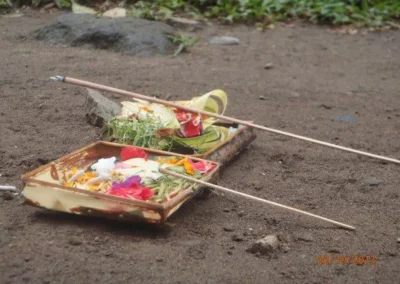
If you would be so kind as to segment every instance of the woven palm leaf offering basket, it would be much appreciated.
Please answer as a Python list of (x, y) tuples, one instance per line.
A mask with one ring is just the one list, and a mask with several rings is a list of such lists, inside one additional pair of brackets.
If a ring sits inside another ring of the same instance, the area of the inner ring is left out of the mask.
[[(52, 210), (82, 215), (97, 216), (126, 221), (135, 221), (162, 224), (185, 202), (195, 196), (209, 196), (211, 191), (203, 185), (160, 172), (161, 168), (192, 178), (203, 181), (216, 181), (222, 165), (225, 165), (246, 148), (256, 138), (252, 128), (231, 123), (220, 123), (214, 118), (169, 107), (159, 104), (136, 99), (132, 101), (123, 101), (120, 114), (107, 122), (104, 127), (104, 141), (97, 142), (23, 175), (23, 195), (27, 204)], [(173, 102), (181, 105), (220, 114), (225, 112), (227, 104), (227, 95), (221, 90), (216, 90), (202, 96), (196, 97), (189, 101)]]
[(27, 204), (57, 211), (82, 215), (97, 216), (126, 221), (138, 221), (161, 224), (185, 202), (196, 194), (199, 185), (180, 178), (161, 173), (161, 168), (186, 176), (201, 180), (208, 181), (215, 177), (219, 169), (218, 163), (198, 158), (173, 153), (106, 142), (97, 142), (23, 175), (24, 188), (23, 195)]

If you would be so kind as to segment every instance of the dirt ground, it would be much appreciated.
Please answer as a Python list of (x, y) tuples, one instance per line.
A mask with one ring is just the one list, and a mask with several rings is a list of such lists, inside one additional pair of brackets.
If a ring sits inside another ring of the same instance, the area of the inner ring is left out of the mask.
[[(356, 226), (356, 232), (344, 230), (314, 219), (290, 213), (230, 195), (215, 195), (205, 200), (192, 200), (174, 215), (166, 228), (157, 229), (151, 226), (122, 224), (104, 220), (50, 212), (22, 205), (22, 198), (0, 198), (0, 283), (360, 283), (394, 283), (400, 279), (400, 201), (398, 184), (399, 166), (322, 147), (269, 133), (258, 131), (258, 139), (224, 171), (220, 184)], [(76, 77), (145, 94), (184, 99), (218, 88), (225, 90), (229, 96), (228, 114), (280, 129), (400, 159), (400, 77), (400, 31), (350, 35), (331, 33), (328, 28), (298, 23), (261, 34), (252, 27), (229, 27), (211, 26), (197, 33), (205, 39), (212, 35), (230, 35), (241, 39), (238, 46), (208, 45), (204, 39), (190, 53), (175, 58), (165, 57), (137, 59), (105, 51), (50, 46), (18, 37), (41, 26), (55, 15), (34, 14), (18, 18), (0, 18), (0, 183), (21, 186), (20, 177), (26, 172), (97, 140), (99, 131), (86, 123), (84, 117), (85, 89), (51, 82), (48, 78), (55, 75)], [(245, 250), (255, 240), (271, 234), (279, 235), (281, 246), (272, 256), (255, 256)], [(356, 265), (320, 265), (317, 258), (324, 255), (339, 257), (356, 255), (376, 257), (376, 264)], [(376, 187), (368, 184), (371, 178), (382, 180)], [(268, 62), (273, 62), (273, 69), (263, 69)]]

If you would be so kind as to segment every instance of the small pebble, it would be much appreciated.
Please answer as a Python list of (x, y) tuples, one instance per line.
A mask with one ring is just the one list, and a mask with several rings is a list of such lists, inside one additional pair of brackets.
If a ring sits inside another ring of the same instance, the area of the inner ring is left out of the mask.
[(398, 238), (397, 239), (397, 243), (400, 243), (400, 237)]
[(383, 180), (378, 179), (374, 177), (370, 178), (368, 178), (364, 180), (364, 184), (371, 186), (378, 186), (378, 185), (383, 183)]
[(264, 219), (268, 225), (276, 226), (278, 224), (278, 220), (276, 218), (270, 217), (265, 217)]
[(212, 37), (209, 41), (210, 44), (225, 45), (237, 45), (241, 42), (240, 41), (238, 38), (227, 36), (214, 36), (216, 37)]
[(232, 255), (233, 254), (232, 251), (227, 251), (227, 254)]
[(272, 62), (270, 62), (264, 65), (264, 69), (267, 70), (272, 69), (274, 66)]
[(320, 107), (328, 110), (332, 109), (332, 107), (328, 105), (322, 104), (320, 105), (318, 106)]
[(314, 239), (311, 233), (301, 233), (303, 234), (299, 234), (297, 237), (297, 239), (305, 242), (313, 242), (314, 240)]
[(234, 228), (233, 228), (229, 226), (225, 226), (224, 225), (223, 230), (227, 232), (231, 232), (234, 231)]
[(237, 235), (233, 235), (232, 238), (233, 241), (240, 242), (244, 241), (244, 238), (241, 237)]
[(257, 240), (250, 245), (246, 250), (248, 252), (258, 255), (258, 256), (262, 254), (265, 255), (269, 254), (275, 251), (279, 248), (279, 241), (276, 235), (270, 235), (268, 236), (267, 236), (262, 239)]
[(266, 99), (265, 96), (261, 95), (257, 98), (260, 100), (265, 100)]
[(353, 115), (335, 115), (333, 118), (334, 121), (348, 123), (354, 123), (356, 119), (357, 118)]
[(232, 211), (228, 208), (224, 208), (223, 211), (224, 212), (228, 213), (228, 212)]
[(289, 246), (286, 245), (282, 247), (283, 252), (286, 253), (290, 251), (290, 250)]
[(82, 244), (82, 241), (79, 240), (75, 238), (70, 239), (68, 242), (71, 246), (72, 245), (77, 246)]
[(240, 211), (238, 214), (239, 217), (243, 217), (245, 215), (244, 211)]
[(4, 192), (2, 195), (3, 199), (7, 201), (10, 201), (14, 199), (14, 195), (10, 192)]
[(327, 251), (330, 253), (340, 253), (340, 249), (336, 248), (332, 248)]
[(252, 183), (252, 184), (254, 188), (254, 189), (259, 190), (261, 190), (263, 186), (263, 185), (262, 181), (258, 180), (254, 180)]
[(158, 262), (163, 262), (163, 258), (159, 257), (157, 257), (156, 260)]
[(97, 235), (94, 239), (95, 242), (99, 242), (100, 240), (100, 239)]

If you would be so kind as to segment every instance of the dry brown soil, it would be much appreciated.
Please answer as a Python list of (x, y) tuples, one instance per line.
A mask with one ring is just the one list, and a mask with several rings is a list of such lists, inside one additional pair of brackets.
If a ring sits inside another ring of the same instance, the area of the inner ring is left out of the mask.
[[(125, 224), (65, 214), (59, 214), (21, 205), (22, 198), (0, 199), (0, 283), (396, 283), (400, 278), (400, 202), (398, 182), (400, 165), (389, 164), (268, 133), (258, 131), (258, 137), (251, 147), (230, 165), (223, 174), (220, 184), (357, 226), (356, 232), (347, 231), (311, 218), (300, 216), (230, 195), (215, 195), (205, 200), (192, 200), (171, 218), (168, 227), (159, 229), (143, 225)], [(208, 45), (204, 39), (189, 53), (176, 58), (166, 57), (137, 59), (105, 51), (50, 46), (16, 37), (37, 28), (55, 16), (36, 13), (18, 18), (0, 18), (0, 184), (20, 185), (21, 174), (97, 140), (98, 130), (87, 124), (84, 118), (85, 89), (51, 82), (48, 78), (55, 75), (68, 75), (145, 94), (184, 99), (218, 88), (224, 89), (229, 95), (228, 114), (299, 134), (394, 157), (400, 158), (400, 31), (350, 35), (331, 33), (328, 28), (298, 23), (263, 33), (258, 32), (252, 27), (229, 27), (211, 26), (197, 33), (205, 39), (212, 35), (231, 35), (240, 38), (239, 46)], [(270, 234), (277, 234), (281, 240), (281, 248), (272, 256), (256, 256), (245, 251), (252, 241)], [(375, 256), (377, 262), (363, 265), (317, 264), (320, 255), (340, 256)], [(351, 122), (341, 122), (332, 118), (343, 115), (351, 115)], [(374, 177), (384, 182), (376, 186), (365, 184), (367, 180)], [(271, 61), (275, 67), (265, 71), (264, 65)]]

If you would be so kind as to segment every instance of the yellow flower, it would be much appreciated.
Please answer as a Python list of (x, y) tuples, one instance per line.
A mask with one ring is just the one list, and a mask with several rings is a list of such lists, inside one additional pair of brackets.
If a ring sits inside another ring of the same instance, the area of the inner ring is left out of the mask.
[(163, 163), (173, 165), (175, 165), (178, 161), (176, 157), (169, 158), (165, 158), (159, 157), (157, 160), (158, 163)]
[(191, 163), (190, 163), (188, 159), (185, 158), (184, 160), (184, 164), (183, 164), (185, 169), (188, 174), (193, 175), (194, 175), (195, 172), (193, 167)]

